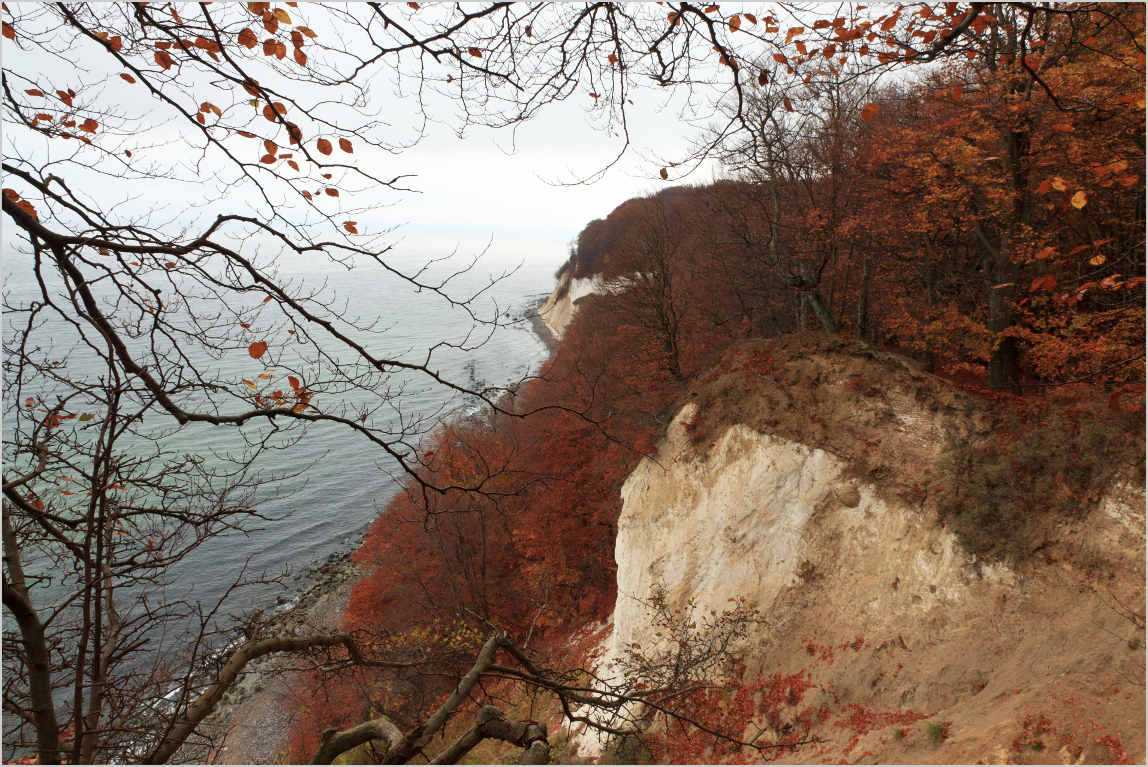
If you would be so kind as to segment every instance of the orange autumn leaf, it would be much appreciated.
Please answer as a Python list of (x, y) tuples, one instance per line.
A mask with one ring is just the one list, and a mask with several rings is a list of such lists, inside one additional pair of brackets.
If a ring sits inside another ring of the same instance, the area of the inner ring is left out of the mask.
[(263, 110), (263, 116), (269, 121), (275, 122), (276, 115), (283, 115), (287, 112), (285, 106), (281, 103), (276, 102), (276, 103), (266, 105)]

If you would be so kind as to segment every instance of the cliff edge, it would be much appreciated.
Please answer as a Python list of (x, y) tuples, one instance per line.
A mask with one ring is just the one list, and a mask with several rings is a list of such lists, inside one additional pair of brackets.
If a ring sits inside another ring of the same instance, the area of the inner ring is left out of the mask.
[[(778, 341), (744, 341), (697, 381), (654, 455), (644, 459), (625, 483), (617, 541), (618, 599), (599, 672), (606, 675), (628, 645), (659, 646), (645, 601), (660, 588), (673, 606), (720, 612), (741, 596), (756, 602), (763, 615), (742, 652), (746, 668), (740, 682), (729, 682), (728, 698), (751, 679), (796, 680), (781, 697), (761, 691), (744, 730), (774, 743), (795, 735), (820, 741), (793, 751), (775, 749), (763, 758), (789, 762), (1144, 763), (1145, 534), (1143, 464), (1107, 455), (1081, 485), (1080, 468), (1048, 460), (1042, 475), (1019, 462), (1027, 431), (1004, 440), (985, 402), (956, 390), (908, 360), (855, 342), (801, 333)], [(1035, 432), (1047, 449), (1071, 451), (1083, 427), (1057, 438), (1055, 418)], [(1017, 476), (1000, 478), (990, 457), (999, 443)], [(582, 755), (597, 755), (602, 745), (586, 734), (578, 742)], [(995, 508), (973, 505), (986, 486), (998, 495)], [(700, 761), (719, 758), (699, 744)]]
[(555, 338), (561, 340), (564, 332), (575, 313), (577, 305), (581, 299), (598, 291), (599, 278), (595, 277), (583, 278), (572, 278), (572, 271), (564, 270), (560, 276), (558, 286), (537, 311)]

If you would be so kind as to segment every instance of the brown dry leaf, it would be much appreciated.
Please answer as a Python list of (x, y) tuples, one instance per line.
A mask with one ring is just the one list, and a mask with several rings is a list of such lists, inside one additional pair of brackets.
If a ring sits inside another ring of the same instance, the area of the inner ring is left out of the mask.
[(249, 49), (254, 49), (258, 43), (256, 34), (249, 28), (246, 28), (240, 32), (237, 38), (238, 42), (243, 46)]
[(250, 345), (248, 349), (249, 354), (252, 358), (257, 359), (263, 356), (268, 351), (268, 346), (266, 342), (260, 341)]
[(170, 55), (165, 51), (160, 50), (155, 52), (154, 61), (165, 70), (170, 68), (174, 62)]
[[(1089, 260), (1089, 264), (1097, 267), (1103, 265), (1107, 260), (1105, 256), (1101, 254), (1098, 254)], [(1076, 207), (1082, 207), (1081, 205)]]
[(339, 138), (339, 145), (341, 150), (347, 153), (353, 153), (353, 148), (352, 144), (348, 139), (344, 138)]
[(263, 110), (263, 114), (266, 119), (270, 121), (275, 121), (276, 118), (276, 114), (282, 115), (286, 113), (286, 107), (281, 103), (277, 102), (275, 103), (266, 105)]
[(339, 191), (334, 188), (325, 188), (324, 191), (328, 196), (335, 197), (339, 197)]
[(666, 168), (662, 168), (659, 173), (660, 177), (664, 180), (668, 180), (668, 172)]
[(348, 221), (343, 223), (343, 228), (348, 232), (354, 234), (358, 234), (358, 231), (356, 227), (357, 222), (353, 221)]
[(319, 152), (324, 155), (331, 155), (333, 151), (333, 147), (329, 140), (322, 138), (317, 141), (316, 147)]
[(1082, 209), (1087, 204), (1087, 195), (1085, 191), (1081, 190), (1075, 193), (1071, 199), (1072, 206), (1077, 209)]

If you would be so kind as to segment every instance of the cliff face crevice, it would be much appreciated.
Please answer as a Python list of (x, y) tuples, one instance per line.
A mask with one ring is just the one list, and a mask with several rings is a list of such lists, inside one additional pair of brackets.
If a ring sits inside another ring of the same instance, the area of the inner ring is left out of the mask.
[[(658, 646), (645, 600), (661, 588), (672, 605), (720, 611), (741, 596), (758, 603), (764, 618), (743, 649), (749, 674), (802, 673), (814, 682), (807, 701), (825, 715), (812, 734), (826, 742), (782, 757), (783, 762), (837, 761), (1002, 762), (1039, 757), (1054, 762), (1119, 761), (1121, 747), (1133, 760), (1144, 761), (1144, 494), (1142, 482), (1116, 483), (1085, 515), (1047, 519), (1023, 559), (998, 561), (972, 555), (943, 517), (943, 460), (956, 445), (987, 432), (983, 407), (905, 360), (849, 342), (809, 337), (744, 347), (737, 358), (700, 377), (689, 403), (678, 411), (656, 453), (642, 461), (625, 483), (617, 537), (618, 593), (612, 636), (603, 643), (602, 674), (631, 645)], [(907, 714), (948, 725), (947, 737), (938, 745), (925, 736), (925, 721), (894, 734)], [(1053, 723), (1034, 736), (1031, 720), (1039, 712)], [(582, 754), (596, 754), (601, 744), (583, 735)], [(858, 726), (857, 711), (873, 718)]]

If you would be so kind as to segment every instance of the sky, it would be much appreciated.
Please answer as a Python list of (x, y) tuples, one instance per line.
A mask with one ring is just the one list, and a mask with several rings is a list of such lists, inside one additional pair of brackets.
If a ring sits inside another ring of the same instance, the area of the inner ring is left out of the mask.
[[(386, 238), (403, 254), (433, 258), (456, 251), (467, 256), (488, 249), (492, 255), (544, 261), (556, 268), (568, 255), (568, 245), (589, 221), (604, 217), (625, 200), (656, 191), (667, 184), (657, 176), (661, 165), (645, 157), (682, 155), (697, 131), (677, 118), (681, 104), (664, 101), (679, 95), (650, 91), (636, 93), (630, 120), (635, 145), (623, 160), (596, 183), (567, 186), (560, 183), (594, 174), (613, 159), (622, 143), (590, 126), (578, 98), (551, 105), (513, 133), (507, 129), (471, 128), (464, 138), (457, 137), (449, 124), (432, 124), (421, 142), (397, 155), (358, 146), (354, 159), (363, 169), (385, 179), (406, 173), (404, 184), (416, 191), (385, 196), (387, 206), (371, 212), (358, 228), (376, 232), (395, 228)], [(81, 67), (71, 68), (68, 58), (53, 58), (33, 49), (21, 50), (5, 39), (6, 69), (33, 73), (36, 85), (86, 85), (128, 105), (131, 114), (142, 93), (116, 79), (117, 70), (102, 71), (101, 64), (107, 57), (97, 50), (90, 55), (68, 53)], [(158, 205), (166, 218), (182, 218), (188, 202), (206, 204), (215, 196), (209, 182), (197, 188), (149, 180), (147, 196), (124, 202), (128, 206)], [(372, 88), (373, 107), (390, 118), (397, 141), (408, 134), (414, 104), (396, 96), (391, 85), (382, 81)], [(182, 136), (194, 132), (176, 122), (151, 128), (147, 138), (162, 145), (149, 151), (166, 159), (187, 153), (189, 166), (195, 161)], [(59, 152), (62, 146), (35, 148), (41, 142), (19, 126), (5, 125), (4, 153)], [(716, 169), (706, 164), (685, 180), (694, 183), (709, 181)], [(135, 162), (149, 156), (144, 138), (128, 136), (125, 148), (138, 138)], [(4, 236), (5, 250), (10, 250), (10, 239)], [(84, 172), (73, 167), (68, 174)]]
[[(567, 245), (590, 220), (603, 217), (627, 199), (657, 191), (667, 183), (656, 177), (660, 166), (643, 160), (638, 153), (631, 154), (596, 183), (568, 186), (559, 184), (592, 174), (611, 160), (621, 143), (589, 127), (581, 110), (574, 102), (555, 105), (521, 128), (512, 147), (510, 132), (479, 128), (461, 140), (443, 126), (436, 126), (420, 144), (396, 157), (378, 156), (378, 165), (417, 175), (409, 183), (420, 192), (403, 195), (389, 212), (402, 227), (396, 234), (413, 251), (437, 251), (459, 242), (468, 247), (480, 247), (493, 238), (492, 250), (552, 260), (556, 266), (567, 257)], [(659, 111), (653, 105), (637, 114), (639, 150), (667, 154), (684, 150), (694, 130), (679, 122), (672, 105)], [(688, 180), (707, 180), (713, 171), (707, 165)]]

